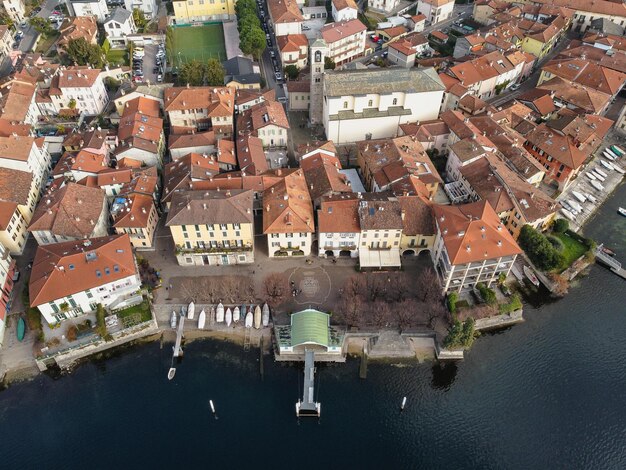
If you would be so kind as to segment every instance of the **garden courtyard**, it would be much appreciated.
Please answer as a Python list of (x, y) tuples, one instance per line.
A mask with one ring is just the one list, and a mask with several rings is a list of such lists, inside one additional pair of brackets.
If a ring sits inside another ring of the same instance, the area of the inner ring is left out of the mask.
[(166, 41), (170, 60), (172, 66), (179, 67), (184, 63), (194, 60), (205, 62), (210, 58), (216, 58), (221, 62), (227, 59), (226, 53), (223, 27), (221, 23), (207, 24), (199, 26), (175, 26), (171, 28), (171, 41)]

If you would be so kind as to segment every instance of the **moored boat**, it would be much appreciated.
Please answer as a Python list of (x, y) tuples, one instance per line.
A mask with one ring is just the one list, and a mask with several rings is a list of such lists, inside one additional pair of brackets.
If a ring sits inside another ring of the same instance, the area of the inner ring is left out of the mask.
[(209, 324), (212, 325), (214, 324), (216, 319), (216, 315), (215, 308), (212, 306), (210, 310), (209, 320)]
[(203, 329), (205, 325), (206, 319), (206, 314), (204, 309), (203, 308), (199, 314), (198, 321), (198, 329)]
[(605, 171), (604, 171), (598, 167), (597, 167), (595, 168), (594, 169), (595, 173), (600, 175), (607, 179), (608, 175)]
[(591, 181), (591, 185), (597, 190), (601, 192), (604, 190), (604, 186), (600, 183), (596, 181)]
[(16, 334), (17, 332), (17, 338), (19, 342), (23, 341), (25, 334), (26, 325), (24, 320), (21, 316), (18, 321)]
[(232, 312), (230, 308), (227, 308), (225, 315), (225, 322), (227, 326), (230, 326), (232, 321)]
[(233, 311), (232, 318), (232, 319), (234, 323), (238, 323), (240, 319), (240, 311), (239, 307), (235, 307)]
[(565, 217), (571, 221), (575, 221), (575, 217), (568, 209), (564, 208), (563, 207), (560, 211)]
[(617, 254), (612, 250), (607, 247), (603, 246), (601, 248), (604, 253), (610, 256), (614, 256)]
[(602, 166), (603, 166), (610, 171), (614, 170), (613, 169), (613, 165), (605, 160), (603, 159), (601, 159), (600, 162)]
[(625, 209), (621, 207), (618, 208), (618, 213), (625, 217), (626, 217), (626, 209)]
[(604, 176), (597, 172), (597, 169), (593, 171), (593, 175), (597, 178), (596, 179), (602, 182), (604, 182), (606, 178)]
[(263, 327), (267, 327), (269, 325), (269, 321), (270, 313), (269, 307), (266, 302), (263, 306), (262, 311), (262, 323)]
[(573, 190), (572, 193), (573, 196), (581, 203), (587, 202), (585, 201), (587, 200), (586, 196), (579, 192)]
[(168, 380), (172, 380), (174, 378), (176, 370), (176, 368), (172, 367), (171, 367), (168, 372)]
[(187, 313), (187, 318), (192, 320), (194, 318), (195, 312), (195, 305), (193, 301), (189, 303)]
[(526, 276), (531, 282), (531, 283), (537, 287), (541, 284), (540, 283), (537, 277), (533, 271), (528, 266), (524, 266), (523, 269)]
[(611, 150), (619, 157), (623, 156), (625, 152), (619, 147), (615, 145), (611, 145)]
[(177, 313), (174, 311), (173, 310), (170, 321), (171, 328), (175, 329), (177, 325)]
[(219, 303), (216, 310), (216, 322), (219, 323), (220, 323), (224, 322), (224, 308), (223, 304)]
[(593, 195), (586, 193), (585, 195), (592, 203), (596, 203), (597, 201), (597, 197), (596, 199)]
[(569, 203), (578, 213), (582, 213), (583, 209), (583, 208), (579, 203), (574, 200), (571, 199), (566, 201), (570, 202)]
[(625, 175), (626, 173), (626, 171), (624, 170), (616, 164), (613, 165), (614, 170), (622, 175)]
[(618, 157), (618, 155), (610, 150), (609, 148), (606, 148), (603, 153), (608, 159), (612, 161), (617, 159)]
[(253, 325), (253, 318), (252, 309), (250, 309), (247, 313), (245, 317), (245, 327), (247, 328), (251, 328)]
[(590, 172), (586, 172), (585, 175), (588, 179), (592, 180), (596, 180), (596, 178), (592, 171), (588, 171)]
[(255, 308), (254, 313), (254, 325), (255, 329), (260, 329), (262, 320), (262, 312), (261, 308), (258, 304)]

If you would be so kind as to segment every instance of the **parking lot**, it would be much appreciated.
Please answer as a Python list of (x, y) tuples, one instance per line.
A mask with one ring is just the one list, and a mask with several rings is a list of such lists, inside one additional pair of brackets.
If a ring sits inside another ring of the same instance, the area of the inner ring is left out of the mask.
[[(165, 67), (165, 59), (163, 56), (160, 60), (160, 65), (157, 65), (157, 55), (159, 51), (159, 46), (156, 44), (148, 44), (143, 47), (143, 56), (142, 61), (138, 61), (134, 52), (132, 67), (133, 67), (133, 76), (142, 78), (136, 78), (135, 81), (140, 81), (152, 83), (156, 83), (163, 80), (163, 71)], [(140, 62), (141, 64), (141, 69), (142, 75), (140, 75), (138, 71)]]

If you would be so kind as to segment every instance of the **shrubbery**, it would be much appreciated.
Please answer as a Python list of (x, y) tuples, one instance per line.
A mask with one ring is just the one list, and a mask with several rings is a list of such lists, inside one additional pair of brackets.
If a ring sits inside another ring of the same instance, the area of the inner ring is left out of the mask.
[(476, 285), (477, 288), (482, 298), (486, 303), (491, 305), (497, 302), (495, 291), (489, 288), (482, 282)]
[(456, 292), (452, 292), (448, 294), (447, 299), (448, 308), (451, 314), (455, 315), (457, 308), (458, 295)]
[(559, 218), (554, 222), (553, 227), (553, 231), (557, 233), (563, 233), (569, 230), (569, 222), (565, 219)]
[(535, 266), (544, 271), (549, 271), (554, 269), (562, 264), (562, 256), (544, 235), (529, 225), (524, 225), (521, 230), (518, 240), (519, 245), (523, 249)]
[(519, 294), (513, 294), (510, 299), (509, 303), (499, 304), (499, 314), (508, 314), (517, 310), (521, 309), (523, 305), (522, 304)]
[(455, 320), (448, 334), (443, 343), (444, 347), (449, 348), (456, 348), (460, 347), (469, 348), (473, 344), (475, 333), (475, 321), (473, 318), (469, 318), (462, 323), (458, 320)]

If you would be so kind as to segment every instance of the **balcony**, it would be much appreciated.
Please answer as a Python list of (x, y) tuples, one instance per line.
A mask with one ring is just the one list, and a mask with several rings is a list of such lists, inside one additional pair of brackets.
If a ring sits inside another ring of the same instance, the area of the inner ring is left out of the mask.
[(241, 246), (225, 247), (210, 247), (198, 248), (198, 247), (189, 249), (178, 245), (176, 247), (176, 254), (217, 254), (240, 253), (250, 251), (252, 251), (253, 248), (251, 244)]
[(336, 246), (328, 245), (327, 246), (323, 246), (322, 250), (326, 251), (341, 250), (341, 251), (348, 250), (350, 251), (358, 249), (356, 245)]

